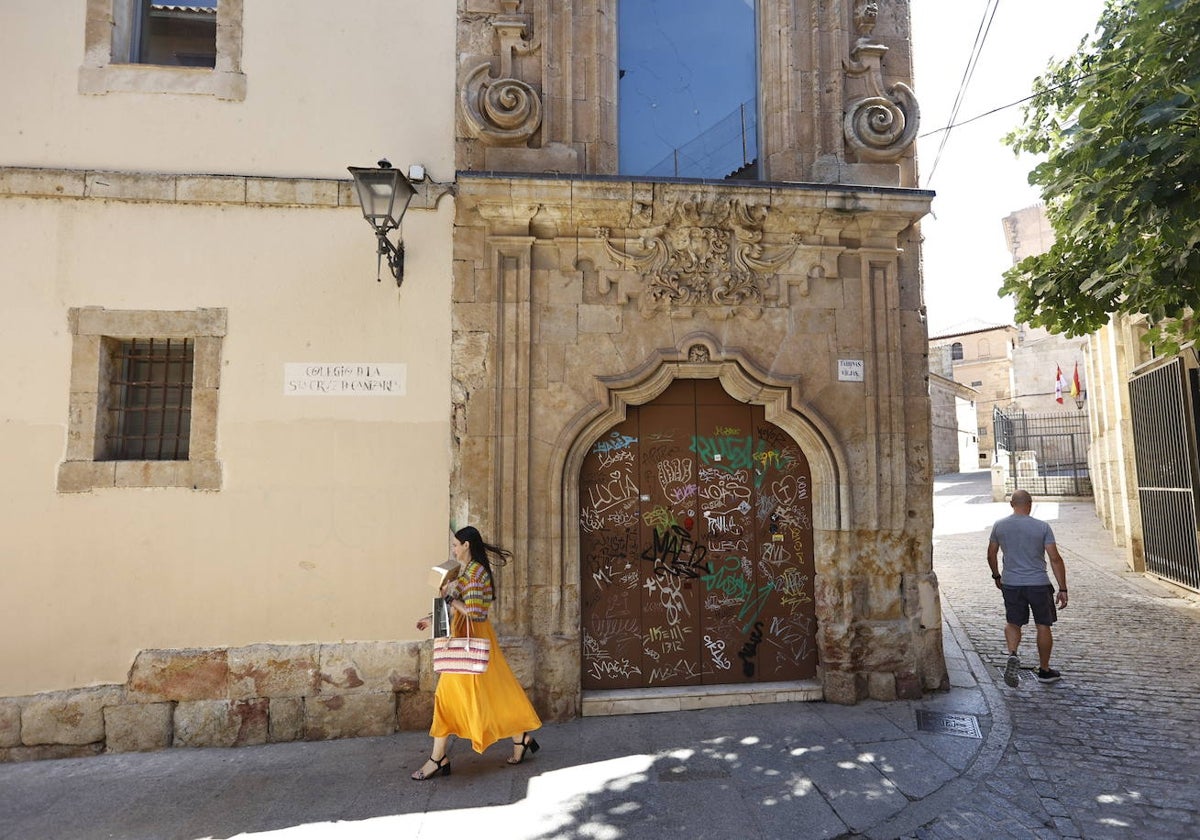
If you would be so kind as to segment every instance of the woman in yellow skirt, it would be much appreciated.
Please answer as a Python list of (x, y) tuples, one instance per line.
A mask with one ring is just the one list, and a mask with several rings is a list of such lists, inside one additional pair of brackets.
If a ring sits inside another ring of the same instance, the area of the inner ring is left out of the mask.
[[(429, 760), (410, 777), (418, 781), (452, 773), (446, 747), (450, 734), (469, 740), (478, 754), (500, 739), (512, 738), (513, 754), (506, 762), (515, 766), (541, 747), (529, 733), (540, 728), (541, 722), (502, 654), (494, 631), (488, 619), (488, 610), (494, 598), (493, 564), (504, 565), (512, 553), (484, 542), (477, 528), (467, 526), (455, 532), (451, 548), (461, 567), (459, 577), (443, 587), (443, 594), (453, 614), (453, 636), (465, 636), (470, 621), (470, 636), (488, 639), (492, 644), (488, 669), (482, 674), (441, 674), (435, 692), (433, 719), (430, 734), (434, 740)], [(431, 616), (417, 622), (418, 630), (428, 629)]]

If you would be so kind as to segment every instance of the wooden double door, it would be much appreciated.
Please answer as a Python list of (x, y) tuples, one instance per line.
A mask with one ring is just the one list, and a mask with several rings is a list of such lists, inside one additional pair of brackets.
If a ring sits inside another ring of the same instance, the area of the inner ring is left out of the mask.
[(734, 401), (715, 380), (679, 380), (652, 403), (628, 409), (626, 420), (593, 446), (582, 465), (580, 485), (580, 530), (583, 686), (584, 690), (722, 684), (808, 679), (815, 676), (816, 666), (811, 470), (803, 452), (782, 429), (766, 421), (763, 408)]

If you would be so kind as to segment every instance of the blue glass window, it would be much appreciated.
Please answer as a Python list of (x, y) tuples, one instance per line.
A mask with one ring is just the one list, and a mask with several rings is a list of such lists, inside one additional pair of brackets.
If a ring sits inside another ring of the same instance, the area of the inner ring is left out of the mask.
[(754, 0), (619, 0), (619, 172), (624, 175), (718, 179), (758, 177), (757, 58)]

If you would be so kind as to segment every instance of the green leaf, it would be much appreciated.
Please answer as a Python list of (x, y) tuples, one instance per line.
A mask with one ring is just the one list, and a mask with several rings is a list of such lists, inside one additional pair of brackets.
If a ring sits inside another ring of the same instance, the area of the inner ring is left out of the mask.
[(1004, 140), (1017, 153), (1033, 152), (1044, 158), (1030, 171), (1029, 182), (1040, 189), (1056, 239), (1048, 253), (1024, 260), (1004, 274), (1000, 293), (1012, 296), (1019, 318), (1073, 335), (1102, 327), (1111, 315), (1144, 313), (1155, 317), (1162, 340), (1200, 339), (1200, 328), (1190, 312), (1200, 305), (1200, 72), (1196, 33), (1200, 33), (1200, 0), (1108, 0), (1092, 37), (1084, 40), (1074, 55), (1052, 64), (1032, 85), (1034, 96), (1023, 109), (1022, 122)]

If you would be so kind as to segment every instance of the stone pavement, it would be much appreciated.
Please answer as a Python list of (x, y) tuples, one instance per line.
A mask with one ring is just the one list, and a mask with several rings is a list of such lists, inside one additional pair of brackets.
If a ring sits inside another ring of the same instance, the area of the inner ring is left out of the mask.
[[(406, 778), (427, 754), (429, 739), (419, 732), (369, 739), (101, 756), (93, 758), (0, 765), (0, 840), (267, 838), (430, 838), (470, 835), (492, 838), (631, 840), (674, 838), (918, 838), (922, 840), (1030, 838), (1200, 838), (1200, 606), (1178, 590), (1127, 573), (1088, 504), (1039, 503), (1033, 512), (1052, 521), (1066, 560), (1072, 599), (1056, 629), (1055, 663), (1065, 677), (1050, 687), (1027, 677), (1016, 690), (1002, 685), (998, 667), (1003, 661), (1002, 607), (984, 561), (988, 526), (1009, 509), (990, 502), (987, 472), (939, 479), (936, 488), (935, 564), (944, 594), (946, 650), (953, 688), (916, 701), (839, 706), (810, 703), (573, 720), (537, 732), (544, 749), (520, 767), (506, 767), (501, 744), (479, 757), (461, 743), (452, 747), (453, 775), (418, 784)], [(940, 714), (948, 729), (922, 727), (922, 717)], [(1034, 661), (1032, 638), (1022, 644), (1027, 664)]]
[[(940, 478), (935, 488), (935, 564), (944, 601), (950, 604), (972, 647), (989, 667), (1003, 702), (1003, 714), (1012, 734), (1001, 763), (975, 794), (1001, 808), (1035, 815), (1053, 826), (1051, 837), (1116, 838), (1200, 838), (1200, 601), (1185, 591), (1126, 571), (1122, 551), (1114, 548), (1089, 502), (1035, 502), (1033, 515), (1051, 522), (1067, 568), (1070, 601), (1055, 627), (1052, 665), (1063, 673), (1063, 681), (1046, 687), (1025, 671), (1018, 689), (1008, 689), (998, 678), (1004, 660), (1003, 611), (986, 565), (985, 548), (991, 522), (1009, 512), (1008, 505), (991, 503), (988, 481), (981, 472)], [(963, 837), (953, 814), (946, 814), (918, 836), (924, 838)], [(1022, 661), (1031, 669), (1037, 660), (1031, 631), (1022, 641)]]

